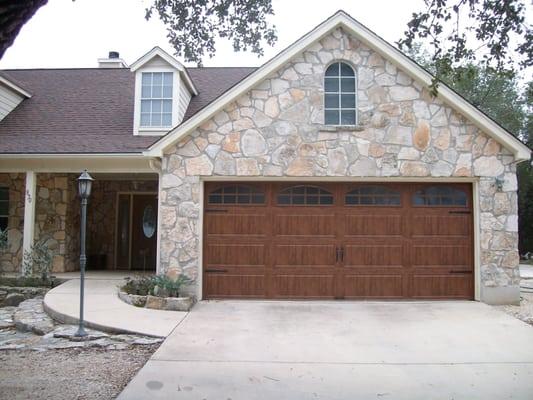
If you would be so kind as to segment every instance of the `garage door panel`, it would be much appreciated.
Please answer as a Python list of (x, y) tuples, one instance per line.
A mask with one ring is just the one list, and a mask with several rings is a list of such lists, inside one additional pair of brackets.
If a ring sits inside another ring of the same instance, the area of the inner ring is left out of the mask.
[(360, 244), (349, 244), (345, 246), (344, 265), (346, 267), (356, 267), (379, 266), (400, 266), (401, 268), (403, 257), (403, 244), (384, 244), (380, 245)]
[[(412, 219), (412, 236), (423, 236), (444, 237), (448, 236), (457, 237), (469, 237), (471, 233), (470, 230), (470, 215), (445, 215), (414, 215)], [(440, 212), (448, 213), (448, 210), (444, 210)]]
[(264, 213), (235, 214), (208, 214), (208, 218), (206, 218), (206, 235), (233, 236), (238, 235), (257, 236), (265, 237), (267, 233), (267, 229), (268, 225), (267, 220), (267, 215)]
[(471, 299), (472, 297), (471, 291), (473, 284), (473, 276), (470, 274), (457, 274), (453, 275), (447, 274), (434, 274), (430, 275), (420, 274), (415, 274), (412, 278), (412, 288), (411, 290), (413, 298), (424, 298), (428, 299), (433, 298), (444, 298)]
[(278, 267), (288, 266), (286, 267), (307, 266), (331, 266), (335, 264), (335, 256), (336, 246), (332, 244), (328, 245), (301, 245), (297, 244), (289, 245), (284, 245), (276, 244), (274, 247), (275, 266)]
[(210, 244), (206, 246), (207, 254), (208, 266), (265, 266), (265, 244), (229, 244)]
[(366, 275), (346, 275), (344, 278), (344, 297), (353, 299), (364, 298), (381, 298), (385, 299), (400, 298), (404, 297), (403, 290), (403, 284), (404, 278), (402, 274), (387, 274), (379, 275), (370, 274)]
[[(209, 298), (221, 297), (319, 299), (336, 298), (359, 299), (391, 299), (406, 298), (435, 299), (472, 299), (474, 295), (472, 205), (470, 185), (461, 184), (380, 183), (282, 184), (266, 183), (237, 185), (206, 183), (206, 198), (223, 203), (209, 206), (215, 212), (206, 212), (204, 219), (204, 297)], [(248, 204), (228, 204), (245, 196)], [(218, 191), (209, 198), (212, 185)]]
[(282, 298), (334, 298), (334, 291), (335, 279), (334, 275), (317, 275), (313, 274), (301, 275), (290, 275), (280, 274), (275, 276), (275, 297)]
[(210, 297), (245, 297), (256, 298), (265, 296), (265, 275), (260, 275), (230, 274), (206, 273), (204, 277), (206, 294), (207, 292)]
[(328, 237), (332, 238), (336, 236), (335, 213), (329, 213), (327, 214), (295, 214), (297, 215), (280, 214), (275, 216), (274, 233), (275, 236), (291, 237), (291, 236), (304, 237)]
[(401, 215), (376, 215), (369, 210), (368, 211), (369, 215), (346, 215), (345, 220), (345, 228), (344, 233), (345, 237), (356, 236), (401, 236), (403, 231), (403, 219)]
[(470, 248), (467, 244), (455, 245), (438, 245), (433, 244), (429, 245), (414, 245), (412, 249), (412, 266), (454, 266), (469, 265), (471, 254)]

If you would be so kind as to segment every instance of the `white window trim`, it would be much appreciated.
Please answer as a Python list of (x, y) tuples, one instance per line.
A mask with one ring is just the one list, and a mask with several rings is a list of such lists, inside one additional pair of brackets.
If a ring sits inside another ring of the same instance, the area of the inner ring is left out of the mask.
[[(357, 69), (353, 67), (350, 63), (343, 60), (337, 60), (330, 63), (324, 72), (323, 81), (324, 91), (324, 125), (329, 126), (337, 127), (342, 126), (347, 126), (349, 127), (358, 126), (358, 122), (359, 118), (358, 114), (358, 73)], [(355, 87), (354, 92), (343, 92), (341, 86), (341, 81), (342, 76), (339, 70), (339, 75), (334, 78), (339, 78), (339, 92), (327, 92), (325, 86), (327, 76), (325, 74), (328, 68), (336, 64), (345, 64), (350, 67), (354, 74), (355, 83)], [(354, 108), (340, 108), (341, 104), (341, 98), (342, 94), (353, 94), (355, 97)], [(326, 123), (326, 110), (339, 111), (339, 124), (330, 124)], [(342, 124), (342, 114), (343, 109), (345, 111), (349, 111), (353, 110), (355, 113), (355, 124)], [(337, 94), (339, 98), (339, 107), (326, 107), (326, 94)]]
[[(135, 71), (135, 89), (134, 112), (134, 119), (133, 134), (137, 136), (161, 136), (173, 129), (178, 124), (179, 106), (179, 97), (181, 81), (179, 71), (170, 65), (168, 66), (152, 67), (140, 68)], [(142, 76), (143, 72), (173, 72), (172, 115), (172, 121), (170, 126), (161, 128), (159, 127), (140, 127)]]

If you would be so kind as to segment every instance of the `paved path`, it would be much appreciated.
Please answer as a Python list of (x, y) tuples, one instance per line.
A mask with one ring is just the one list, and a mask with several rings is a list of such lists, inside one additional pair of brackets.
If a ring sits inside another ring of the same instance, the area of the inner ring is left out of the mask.
[[(131, 333), (159, 337), (167, 337), (172, 331), (184, 318), (188, 314), (184, 312), (156, 310), (135, 307), (120, 300), (117, 295), (117, 287), (124, 282), (124, 273), (94, 273), (89, 274), (85, 282), (85, 320), (88, 327), (114, 333)], [(79, 279), (72, 279), (47, 292), (44, 301), (45, 310), (54, 318), (64, 323), (75, 324), (79, 322)], [(70, 275), (66, 274), (60, 278), (70, 278)]]
[(525, 279), (530, 280), (528, 279), (533, 279), (533, 265), (524, 264), (520, 264), (520, 273), (521, 279)]
[(483, 303), (470, 302), (303, 302), (222, 301), (218, 302), (200, 302), (171, 334), (118, 398), (119, 400), (158, 399), (202, 400), (229, 399), (235, 400), (386, 399), (424, 400), (431, 399), (531, 399), (533, 391), (533, 328)]

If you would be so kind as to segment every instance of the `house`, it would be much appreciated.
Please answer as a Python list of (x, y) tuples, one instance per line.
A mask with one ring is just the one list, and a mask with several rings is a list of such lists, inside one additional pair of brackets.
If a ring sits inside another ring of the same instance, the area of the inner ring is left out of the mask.
[(79, 201), (75, 181), (85, 167), (96, 178), (89, 204), (88, 243), (89, 267), (122, 270), (151, 270), (175, 276), (182, 272), (196, 281), (187, 289), (198, 298), (339, 299), (470, 299), (495, 304), (519, 302), (516, 164), (530, 159), (530, 149), (448, 87), (441, 86), (436, 99), (427, 92), (432, 77), (417, 64), (341, 10), (259, 68), (187, 68), (157, 47), (129, 66), (114, 52), (95, 69), (9, 70), (0, 74), (0, 227), (8, 230), (9, 248), (0, 257), (3, 271), (19, 271), (24, 252), (37, 240), (44, 240), (52, 250), (54, 272), (78, 270)]

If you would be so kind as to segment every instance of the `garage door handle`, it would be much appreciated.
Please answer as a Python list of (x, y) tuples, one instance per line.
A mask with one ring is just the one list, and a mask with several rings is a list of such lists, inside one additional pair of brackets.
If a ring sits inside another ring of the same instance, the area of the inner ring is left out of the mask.
[(206, 269), (205, 272), (210, 273), (224, 273), (228, 272), (227, 270), (217, 269)]
[(225, 213), (229, 211), (226, 209), (206, 209), (205, 212), (218, 213)]
[(461, 210), (452, 210), (448, 212), (451, 214), (471, 214), (471, 211)]
[(450, 271), (449, 272), (449, 273), (454, 274), (472, 274), (472, 271), (468, 270), (452, 270)]

